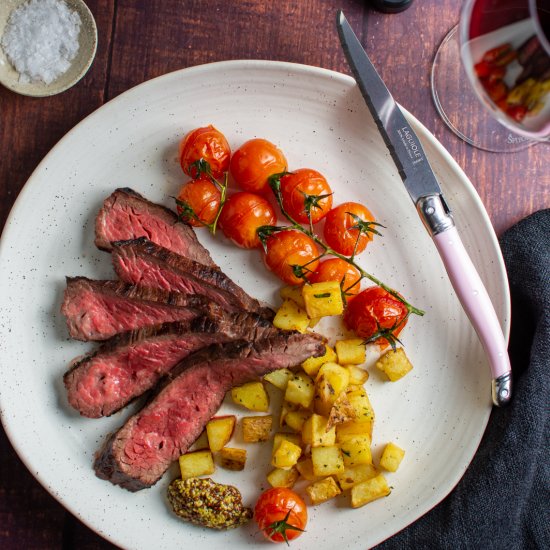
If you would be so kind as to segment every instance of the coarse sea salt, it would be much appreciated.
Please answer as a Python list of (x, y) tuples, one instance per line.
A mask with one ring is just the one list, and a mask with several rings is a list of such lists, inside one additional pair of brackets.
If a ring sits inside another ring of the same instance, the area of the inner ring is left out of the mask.
[(1, 42), (2, 47), (9, 61), (20, 75), (19, 80), (23, 83), (41, 81), (48, 85), (68, 70), (79, 49), (79, 36), (81, 24), (80, 16), (68, 8), (66, 3), (60, 0), (31, 0), (13, 11), (8, 20)]

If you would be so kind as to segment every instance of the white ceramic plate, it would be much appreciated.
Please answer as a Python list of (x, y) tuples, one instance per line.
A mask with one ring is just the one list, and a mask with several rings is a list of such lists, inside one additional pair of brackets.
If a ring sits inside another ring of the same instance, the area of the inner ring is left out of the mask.
[[(228, 532), (213, 532), (190, 526), (171, 515), (164, 497), (167, 484), (178, 473), (176, 467), (151, 489), (132, 494), (95, 477), (91, 467), (94, 453), (108, 432), (119, 426), (131, 411), (127, 410), (107, 419), (93, 420), (81, 418), (68, 407), (61, 379), (69, 361), (92, 346), (70, 341), (59, 309), (66, 275), (112, 277), (108, 255), (93, 247), (93, 219), (103, 199), (117, 186), (130, 186), (153, 200), (169, 204), (184, 179), (176, 160), (178, 140), (191, 128), (212, 123), (225, 133), (233, 147), (254, 136), (268, 138), (285, 150), (290, 168), (313, 167), (325, 174), (335, 190), (336, 203), (354, 199), (365, 203), (387, 228), (360, 258), (363, 265), (426, 310), (425, 318), (413, 317), (402, 337), (415, 368), (408, 376), (393, 385), (373, 371), (367, 387), (377, 415), (373, 452), (376, 461), (385, 442), (395, 441), (407, 451), (399, 472), (388, 475), (392, 495), (353, 511), (345, 496), (310, 510), (310, 523), (298, 546), (302, 549), (336, 548), (363, 549), (385, 539), (414, 521), (446, 496), (462, 476), (478, 446), (490, 412), (490, 375), (481, 347), (454, 294), (436, 251), (421, 223), (352, 78), (314, 67), (263, 61), (233, 61), (187, 69), (152, 80), (116, 98), (80, 123), (44, 159), (20, 194), (3, 233), (0, 250), (0, 397), (2, 420), (11, 442), (31, 472), (59, 501), (93, 529), (120, 546), (131, 548), (181, 548), (182, 541), (196, 548), (220, 549), (248, 547), (263, 541), (254, 524)], [(455, 214), (464, 241), (491, 295), (506, 334), (509, 327), (509, 298), (502, 258), (487, 215), (472, 185), (441, 145), (411, 116)], [(263, 268), (258, 252), (240, 251), (221, 238), (214, 240), (200, 231), (200, 237), (226, 272), (254, 296), (275, 303), (278, 281)], [(268, 443), (249, 447), (249, 461), (244, 473), (217, 471), (214, 479), (237, 485), (250, 506), (266, 483), (269, 451)], [(241, 435), (237, 433), (232, 444), (239, 447)]]

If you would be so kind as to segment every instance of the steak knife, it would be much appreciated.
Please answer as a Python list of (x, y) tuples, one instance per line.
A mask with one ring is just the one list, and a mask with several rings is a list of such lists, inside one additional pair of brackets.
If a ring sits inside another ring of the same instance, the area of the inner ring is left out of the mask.
[(506, 342), (498, 319), (488, 294), (459, 236), (450, 210), (443, 196), (442, 191), (418, 138), (377, 72), (341, 10), (337, 13), (337, 30), (346, 57), (361, 92), (396, 165), (405, 186), (426, 228), (430, 234), (440, 255), (454, 289), (482, 344), (490, 365), (492, 377), (492, 400), (495, 405), (502, 406), (508, 403), (512, 394), (512, 377)]

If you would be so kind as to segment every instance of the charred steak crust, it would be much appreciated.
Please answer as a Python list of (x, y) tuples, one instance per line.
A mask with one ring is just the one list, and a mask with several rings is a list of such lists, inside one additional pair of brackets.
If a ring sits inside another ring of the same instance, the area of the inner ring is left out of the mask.
[(274, 312), (269, 308), (262, 306), (258, 301), (249, 295), (218, 268), (209, 267), (181, 256), (144, 238), (113, 242), (112, 258), (115, 271), (122, 280), (132, 284), (147, 286), (157, 286), (166, 290), (191, 293), (196, 292), (203, 294), (225, 309), (232, 311), (247, 311), (257, 313), (269, 319), (274, 318)]
[(171, 371), (171, 379), (140, 412), (133, 416), (115, 433), (111, 435), (97, 455), (94, 466), (97, 476), (132, 491), (149, 487), (157, 482), (172, 462), (181, 454), (185, 453), (220, 406), (227, 391), (232, 387), (256, 379), (276, 369), (295, 367), (309, 357), (322, 355), (325, 351), (324, 339), (320, 335), (285, 332), (271, 337), (251, 342), (238, 341), (225, 344), (215, 344), (190, 356)]
[(111, 241), (128, 240), (144, 236), (156, 243), (188, 258), (206, 265), (216, 266), (207, 249), (200, 244), (193, 229), (179, 220), (175, 212), (159, 204), (152, 203), (130, 188), (119, 188), (114, 191), (104, 202), (96, 218), (95, 229), (95, 243), (98, 248), (108, 251), (112, 250)]
[(266, 320), (256, 314), (240, 313), (232, 314), (224, 313), (215, 315), (206, 315), (184, 322), (167, 323), (159, 326), (145, 328), (116, 336), (104, 344), (96, 351), (75, 360), (63, 377), (69, 404), (84, 416), (94, 418), (111, 415), (150, 389), (177, 364), (190, 354), (211, 344), (245, 338), (251, 340), (276, 335), (279, 331)]
[(99, 341), (106, 340), (119, 333), (169, 322), (188, 320), (203, 314), (214, 315), (223, 315), (223, 309), (206, 297), (198, 294), (186, 294), (166, 291), (158, 288), (139, 287), (120, 281), (105, 280), (99, 281), (89, 279), (85, 277), (66, 277), (67, 284), (61, 310), (66, 319), (70, 337), (84, 341)]

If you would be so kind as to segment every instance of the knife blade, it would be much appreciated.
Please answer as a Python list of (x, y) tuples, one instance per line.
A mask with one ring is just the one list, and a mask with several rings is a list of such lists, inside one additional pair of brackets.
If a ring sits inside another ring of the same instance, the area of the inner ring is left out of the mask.
[(340, 9), (337, 14), (337, 29), (344, 53), (363, 97), (374, 119), (409, 194), (440, 255), (454, 289), (482, 344), (490, 366), (492, 377), (492, 400), (495, 405), (502, 406), (510, 401), (512, 394), (512, 377), (506, 342), (497, 316), (488, 294), (458, 234), (450, 209), (445, 200), (440, 186), (417, 136), (376, 70), (343, 13)]

